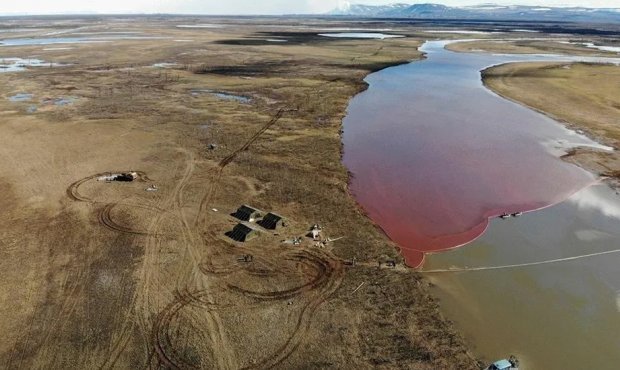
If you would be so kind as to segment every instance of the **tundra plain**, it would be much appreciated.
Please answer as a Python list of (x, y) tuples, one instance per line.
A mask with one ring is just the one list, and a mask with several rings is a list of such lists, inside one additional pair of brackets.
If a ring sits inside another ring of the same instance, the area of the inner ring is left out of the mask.
[[(417, 48), (423, 39), (415, 37), (381, 40), (343, 40), (320, 37), (312, 30), (299, 30), (298, 20), (250, 19), (206, 19), (162, 17), (33, 18), (4, 19), (2, 38), (62, 38), (56, 44), (0, 45), (0, 58), (35, 58), (57, 64), (0, 74), (0, 209), (0, 296), (1, 326), (0, 361), (5, 368), (208, 368), (231, 369), (276, 368), (478, 368), (478, 362), (440, 311), (423, 277), (403, 267), (398, 250), (364, 214), (347, 192), (348, 173), (341, 163), (340, 124), (350, 97), (364, 89), (363, 79), (369, 72), (422, 57)], [(261, 230), (259, 238), (240, 244), (224, 236), (238, 221), (229, 215), (244, 203), (285, 216), (288, 225), (279, 231)], [(101, 174), (136, 171), (140, 177), (131, 183), (96, 181)], [(320, 224), (328, 241), (320, 246), (305, 236), (312, 224)], [(303, 27), (328, 28), (344, 25), (311, 20)], [(301, 246), (282, 242), (301, 236)], [(62, 42), (65, 37), (88, 38), (79, 42)], [(32, 94), (17, 102), (9, 99), (18, 94)], [(398, 268), (385, 268), (385, 263), (394, 260)], [(154, 184), (159, 191), (145, 191)]]

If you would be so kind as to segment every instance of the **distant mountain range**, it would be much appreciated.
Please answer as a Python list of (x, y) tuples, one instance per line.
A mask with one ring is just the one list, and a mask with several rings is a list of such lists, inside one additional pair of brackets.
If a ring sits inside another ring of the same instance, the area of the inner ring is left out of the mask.
[(560, 21), (601, 22), (620, 23), (620, 8), (600, 8), (566, 7), (524, 6), (506, 6), (491, 4), (485, 4), (476, 6), (454, 7), (431, 3), (417, 4), (396, 3), (387, 5), (372, 5), (352, 4), (347, 2), (331, 12), (328, 15), (376, 18), (404, 18), (437, 19), (507, 20), (530, 21)]

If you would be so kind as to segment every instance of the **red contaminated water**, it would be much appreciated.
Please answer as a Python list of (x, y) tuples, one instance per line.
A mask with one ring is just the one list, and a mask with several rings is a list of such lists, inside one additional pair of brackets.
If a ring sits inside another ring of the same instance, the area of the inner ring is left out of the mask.
[(423, 263), (425, 254), (443, 251), (465, 245), (480, 236), (488, 225), (488, 219), (502, 214), (533, 210), (559, 202), (591, 183), (594, 179), (589, 173), (558, 158), (559, 140), (576, 144), (591, 143), (588, 139), (577, 135), (544, 116), (492, 94), (481, 85), (478, 70), (496, 61), (481, 57), (436, 50), (425, 61), (388, 69), (369, 76), (370, 89), (352, 99), (344, 125), (344, 162), (352, 174), (350, 190), (368, 214), (401, 248), (409, 266), (418, 267)]

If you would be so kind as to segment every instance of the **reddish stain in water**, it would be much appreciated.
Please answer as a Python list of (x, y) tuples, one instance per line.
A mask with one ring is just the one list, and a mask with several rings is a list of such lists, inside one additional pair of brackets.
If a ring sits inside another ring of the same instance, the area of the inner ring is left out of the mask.
[[(428, 61), (381, 71), (369, 77), (370, 89), (352, 100), (344, 125), (344, 162), (352, 173), (351, 191), (370, 216), (401, 248), (408, 265), (418, 268), (423, 262), (425, 253), (439, 252), (465, 245), (480, 236), (488, 225), (488, 219), (503, 214), (537, 209), (560, 201), (592, 182), (592, 176), (578, 167), (564, 162), (552, 154), (545, 143), (561, 138), (575, 143), (582, 140), (544, 116), (491, 94), (471, 75), (472, 65), (458, 66), (458, 60), (438, 61), (435, 69), (432, 56)], [(463, 69), (462, 79), (457, 73), (443, 73), (447, 62), (456, 70)]]

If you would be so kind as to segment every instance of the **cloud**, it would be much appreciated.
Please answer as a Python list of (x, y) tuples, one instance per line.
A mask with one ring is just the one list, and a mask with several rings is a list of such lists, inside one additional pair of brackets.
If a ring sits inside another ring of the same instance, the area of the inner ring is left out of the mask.
[(609, 193), (614, 194), (609, 191), (606, 193), (599, 191), (599, 188), (595, 186), (591, 186), (581, 191), (570, 198), (570, 201), (576, 204), (581, 210), (591, 210), (599, 212), (607, 217), (614, 218), (620, 220), (620, 201), (613, 195), (608, 195)]

